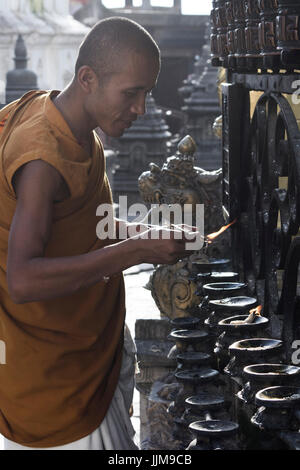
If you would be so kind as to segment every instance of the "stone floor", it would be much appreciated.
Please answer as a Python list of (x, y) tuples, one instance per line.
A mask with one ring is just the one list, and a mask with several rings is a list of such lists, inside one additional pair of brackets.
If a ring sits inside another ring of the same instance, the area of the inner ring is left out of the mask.
[[(127, 312), (126, 321), (133, 338), (135, 337), (135, 322), (137, 318), (159, 318), (159, 312), (153, 299), (150, 292), (144, 288), (148, 281), (153, 267), (152, 265), (141, 265), (129, 269), (125, 272), (126, 298), (126, 306)], [(134, 398), (134, 414), (132, 420), (133, 425), (136, 431), (135, 441), (139, 446), (140, 434), (139, 403), (139, 392), (135, 391)], [(3, 450), (3, 438), (0, 434), (0, 450)]]
[[(142, 265), (131, 268), (125, 272), (126, 298), (126, 308), (127, 312), (126, 319), (127, 324), (131, 332), (133, 339), (135, 336), (135, 323), (136, 319), (160, 318), (160, 313), (151, 295), (150, 291), (144, 288), (148, 281), (152, 271), (153, 267), (152, 265)], [(133, 425), (136, 431), (136, 435), (135, 440), (138, 446), (140, 443), (140, 427), (139, 404), (139, 392), (135, 389), (133, 408), (134, 406), (134, 414), (132, 420)]]

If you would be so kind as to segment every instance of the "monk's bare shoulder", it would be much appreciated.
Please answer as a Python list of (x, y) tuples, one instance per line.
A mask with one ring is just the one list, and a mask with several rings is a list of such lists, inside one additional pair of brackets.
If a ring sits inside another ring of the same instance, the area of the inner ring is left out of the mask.
[(53, 197), (53, 202), (61, 202), (69, 197), (70, 193), (67, 184), (61, 175), (53, 166), (42, 160), (35, 160), (27, 163), (20, 167), (14, 175), (12, 182), (17, 198), (19, 198), (25, 189), (26, 194), (33, 192), (38, 188), (45, 194), (46, 193)]

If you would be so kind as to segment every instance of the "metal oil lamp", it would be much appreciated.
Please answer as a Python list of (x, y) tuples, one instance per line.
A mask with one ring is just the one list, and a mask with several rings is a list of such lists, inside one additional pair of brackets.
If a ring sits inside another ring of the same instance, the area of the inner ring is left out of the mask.
[(209, 331), (213, 331), (214, 335), (217, 335), (218, 331), (218, 323), (223, 319), (231, 315), (235, 312), (241, 314), (245, 313), (257, 303), (257, 298), (240, 295), (235, 296), (237, 297), (225, 297), (213, 300), (208, 301), (210, 311), (208, 317), (204, 323), (208, 327)]
[(196, 438), (196, 440), (191, 443), (187, 450), (238, 450), (237, 436), (239, 428), (238, 424), (230, 421), (212, 420), (208, 420), (204, 421), (198, 421), (190, 424), (189, 429)]
[(244, 367), (248, 365), (260, 363), (272, 362), (277, 363), (281, 359), (283, 343), (280, 340), (267, 338), (253, 338), (251, 339), (246, 339), (236, 342), (229, 346), (229, 351), (231, 359), (227, 366), (224, 368), (224, 372), (230, 376), (238, 379), (240, 383), (243, 383), (241, 379)]
[[(193, 330), (198, 329), (201, 323), (200, 319), (196, 317), (177, 317), (179, 318), (170, 319), (170, 321), (172, 328), (171, 333), (182, 330)], [(172, 358), (177, 356), (178, 352), (184, 348), (184, 347), (179, 340), (179, 349), (177, 349), (178, 337), (178, 335), (175, 337), (169, 335), (169, 339), (173, 340), (176, 344), (173, 346), (169, 352), (168, 357)]]
[(206, 352), (206, 345), (208, 338), (208, 333), (203, 330), (194, 329), (186, 330), (175, 330), (170, 333), (169, 338), (176, 343), (176, 349), (177, 353), (182, 353), (190, 351), (194, 351), (200, 352), (198, 351)]
[[(252, 313), (248, 314), (240, 315), (236, 315), (222, 320), (218, 322), (218, 326), (221, 333), (216, 342), (214, 351), (218, 358), (221, 370), (223, 369), (230, 359), (228, 349), (230, 345), (239, 340), (250, 338), (260, 337), (270, 322), (266, 317)], [(249, 319), (250, 315), (252, 315), (253, 319), (251, 323), (246, 321)]]
[(182, 329), (189, 330), (197, 329), (202, 321), (199, 318), (195, 317), (179, 317), (171, 320), (170, 322), (172, 326), (175, 331), (178, 330)]
[(173, 403), (169, 406), (168, 411), (173, 418), (174, 424), (174, 433), (173, 431), (174, 438), (182, 440), (186, 447), (190, 441), (190, 437), (185, 434), (187, 427), (186, 423), (183, 417), (185, 410), (185, 399), (198, 393), (200, 389), (208, 392), (209, 393), (220, 393), (223, 383), (220, 379), (218, 371), (205, 366), (199, 367), (197, 369), (187, 370), (183, 370), (175, 373), (175, 376), (181, 387)]
[(221, 419), (223, 420), (228, 419), (229, 416), (227, 411), (228, 405), (225, 401), (223, 394), (209, 394), (205, 392), (201, 391), (197, 395), (189, 397), (185, 400), (185, 408), (184, 419), (188, 425), (196, 421), (200, 421), (210, 419)]
[[(169, 337), (171, 339), (176, 343), (169, 353), (168, 357), (176, 357), (177, 361), (177, 367), (176, 372), (182, 370), (188, 370), (198, 368), (199, 366), (208, 365), (211, 361), (211, 355), (203, 351), (207, 348), (202, 343), (202, 339), (206, 344), (207, 335), (205, 331), (203, 335), (199, 328), (201, 321), (199, 318), (191, 317), (184, 317), (171, 320), (171, 324), (174, 328)], [(202, 351), (202, 352), (197, 350), (200, 342)], [(189, 334), (188, 331), (192, 331), (193, 333)], [(198, 339), (199, 341), (197, 346)]]
[[(258, 302), (255, 298), (245, 296), (237, 295), (237, 297), (218, 298), (214, 300), (209, 300), (208, 307), (209, 312), (207, 317), (204, 322), (205, 327), (209, 334), (210, 338), (210, 350), (214, 353), (217, 339), (220, 333), (218, 322), (231, 315), (234, 311), (241, 314), (249, 310), (249, 308)], [(230, 288), (232, 293), (234, 287), (237, 293), (244, 291), (244, 285), (241, 283), (236, 283), (236, 286)], [(214, 367), (220, 370), (221, 366), (225, 366), (225, 364), (220, 364), (220, 358), (216, 354), (214, 355), (215, 361)], [(219, 296), (225, 296), (220, 292)], [(230, 285), (235, 283), (226, 283)]]
[(246, 284), (238, 282), (218, 282), (214, 283), (209, 283), (204, 285), (203, 288), (204, 297), (202, 301), (199, 306), (201, 317), (206, 318), (210, 315), (211, 311), (211, 306), (210, 301), (212, 300), (221, 299), (225, 297), (236, 295), (237, 296), (244, 292), (246, 288)]
[(204, 352), (200, 352), (190, 351), (191, 352), (186, 352), (178, 354), (177, 357), (177, 367), (176, 372), (184, 370), (188, 370), (197, 369), (198, 367), (211, 365), (212, 359), (212, 358), (210, 354)]
[(230, 259), (226, 259), (209, 258), (205, 259), (197, 259), (192, 262), (193, 266), (194, 266), (198, 273), (204, 274), (206, 273), (211, 275), (214, 272), (221, 272), (226, 271), (228, 270), (231, 263)]
[(300, 386), (300, 368), (292, 365), (278, 364), (254, 364), (245, 367), (243, 371), (244, 386), (241, 391), (239, 391), (237, 395), (239, 399), (248, 404), (255, 404), (255, 395), (261, 390), (273, 386)]
[(220, 271), (222, 272), (216, 272), (198, 273), (195, 277), (194, 275), (192, 279), (197, 285), (198, 289), (196, 293), (196, 295), (203, 297), (205, 295), (204, 293), (203, 286), (209, 283), (227, 282), (231, 282), (238, 281), (239, 275), (238, 277), (238, 273), (229, 271), (228, 272), (224, 272)]
[(251, 422), (263, 430), (268, 431), (299, 431), (299, 422), (297, 418), (300, 408), (300, 387), (284, 386), (276, 386), (261, 390), (255, 394), (255, 398), (256, 404), (260, 407), (251, 419)]
[(209, 300), (222, 299), (222, 298), (242, 294), (246, 289), (246, 284), (239, 282), (218, 282), (214, 283), (209, 283), (203, 286), (204, 293), (206, 294)]

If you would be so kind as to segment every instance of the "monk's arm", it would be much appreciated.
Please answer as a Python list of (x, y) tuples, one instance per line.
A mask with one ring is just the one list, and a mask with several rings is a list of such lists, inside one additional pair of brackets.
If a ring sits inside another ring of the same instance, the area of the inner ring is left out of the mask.
[(148, 230), (149, 229), (149, 225), (145, 223), (138, 223), (125, 221), (121, 219), (115, 219), (116, 231), (116, 237), (117, 241), (127, 239), (136, 234), (140, 234)]
[(46, 247), (51, 235), (54, 202), (56, 199), (63, 180), (57, 170), (41, 160), (26, 163), (18, 172), (14, 183), (17, 199), (16, 209), (11, 226), (8, 246), (7, 269), (7, 275), (8, 289), (11, 297), (15, 303), (24, 303), (45, 300), (70, 295), (76, 292), (80, 289), (88, 287), (108, 277), (121, 272), (129, 267), (143, 262), (169, 264), (177, 261), (179, 255), (184, 254), (184, 248), (181, 241), (131, 239), (125, 240), (89, 253), (77, 256), (53, 258), (44, 257)]

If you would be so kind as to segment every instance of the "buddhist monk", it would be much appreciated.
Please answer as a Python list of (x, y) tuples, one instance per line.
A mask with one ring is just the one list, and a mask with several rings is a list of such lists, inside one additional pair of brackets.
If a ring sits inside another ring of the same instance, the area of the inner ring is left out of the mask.
[(5, 438), (5, 450), (43, 449), (126, 450), (136, 449), (129, 413), (132, 398), (134, 366), (134, 349), (125, 326), (124, 270), (139, 263), (173, 264), (186, 255), (186, 239), (175, 237), (176, 229), (168, 239), (162, 236), (163, 230), (146, 226), (142, 236), (136, 235), (120, 240), (116, 238), (126, 222), (115, 220), (115, 239), (100, 239), (96, 234), (97, 208), (102, 204), (112, 204), (112, 195), (106, 174), (103, 147), (95, 129), (100, 128), (107, 136), (120, 137), (145, 110), (145, 98), (156, 85), (160, 69), (160, 53), (156, 43), (146, 30), (134, 22), (123, 18), (109, 18), (96, 24), (81, 44), (72, 82), (63, 91), (32, 91), (0, 111), (0, 119), (0, 339), (6, 348), (6, 363), (0, 365), (0, 432)]

